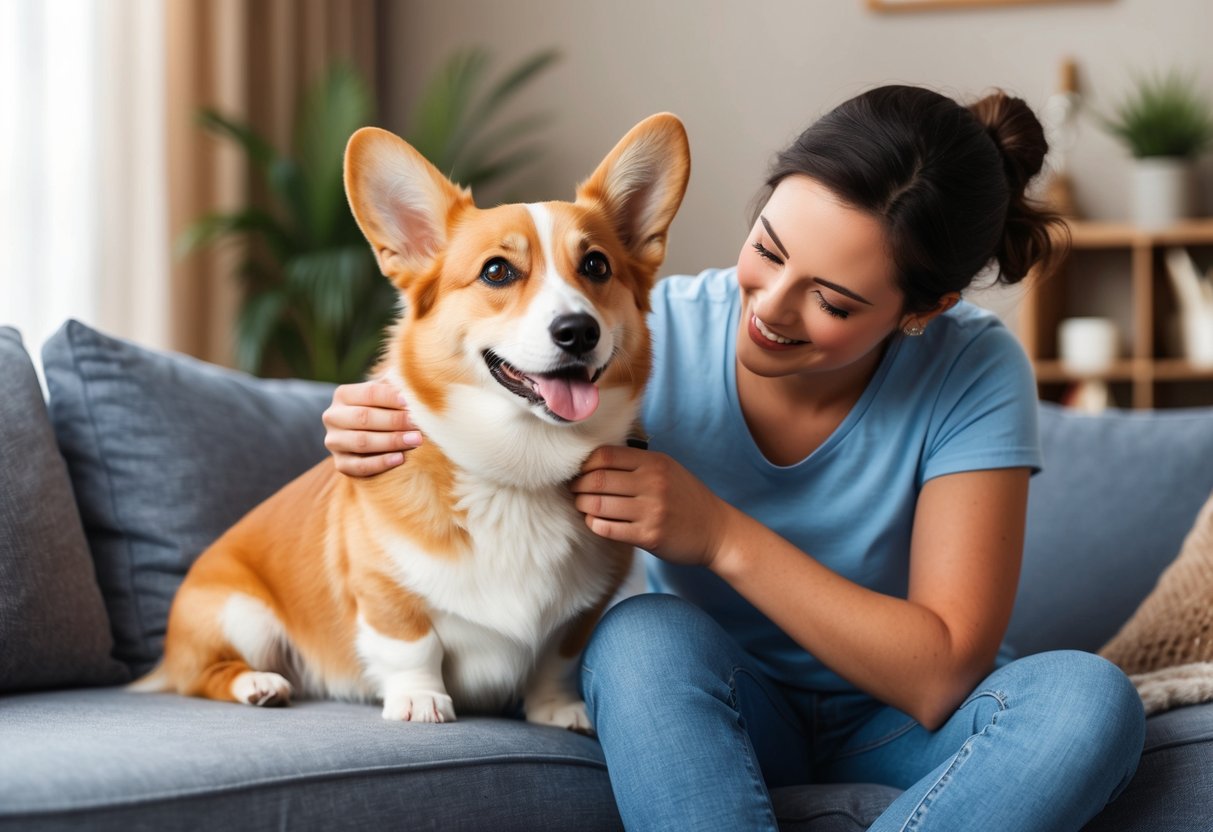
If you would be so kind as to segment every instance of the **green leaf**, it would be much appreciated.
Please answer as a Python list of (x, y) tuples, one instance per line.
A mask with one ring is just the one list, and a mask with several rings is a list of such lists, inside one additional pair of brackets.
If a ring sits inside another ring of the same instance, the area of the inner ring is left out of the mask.
[(267, 351), (273, 340), (274, 333), (279, 327), (288, 299), (283, 291), (269, 291), (247, 298), (240, 310), (236, 324), (236, 336), (235, 354), (238, 367), (246, 372), (261, 373)]
[(383, 346), (385, 333), (382, 327), (378, 331), (364, 334), (354, 339), (345, 348), (338, 370), (339, 383), (362, 380), (380, 353)]
[(488, 54), (483, 49), (472, 48), (457, 52), (450, 58), (435, 77), (423, 90), (410, 120), (411, 127), (408, 139), (413, 147), (444, 173), (449, 171), (452, 163), (451, 138), (457, 133), (476, 90), (489, 62)]
[(354, 316), (357, 296), (372, 276), (377, 274), (373, 258), (367, 246), (351, 247), (336, 249), (326, 249), (297, 256), (286, 263), (284, 271), (292, 295), (306, 302), (311, 308), (317, 325), (338, 331), (345, 327)]
[(288, 157), (278, 157), (270, 166), (267, 172), (267, 179), (271, 190), (283, 207), (291, 227), (290, 229), (298, 248), (309, 248), (316, 238), (311, 223), (310, 203), (307, 184), (304, 180), (302, 171), (298, 163)]
[(183, 257), (196, 250), (213, 244), (223, 237), (234, 234), (241, 235), (260, 236), (277, 256), (285, 255), (291, 248), (290, 236), (277, 220), (266, 212), (256, 208), (248, 208), (234, 213), (210, 213), (197, 220), (185, 229), (175, 243), (174, 252), (177, 257)]
[[(468, 171), (475, 172), (490, 168), (493, 155), (499, 155), (509, 147), (524, 138), (532, 134), (551, 121), (551, 114), (537, 113), (517, 119), (501, 128), (490, 131), (478, 143), (462, 153), (456, 168), (452, 173), (452, 180), (469, 187), (486, 184), (492, 180), (492, 176), (486, 178), (479, 173), (475, 182), (468, 178)], [(513, 169), (504, 171), (501, 176), (512, 174), (523, 165), (518, 165)]]
[(1134, 88), (1115, 108), (1111, 116), (1098, 116), (1105, 129), (1124, 142), (1134, 157), (1172, 156), (1193, 157), (1213, 143), (1213, 118), (1208, 103), (1198, 90), (1195, 77), (1173, 70), (1164, 76), (1137, 75)]
[(278, 154), (271, 144), (249, 126), (237, 123), (209, 108), (203, 108), (197, 115), (198, 122), (207, 129), (220, 135), (224, 135), (235, 140), (242, 146), (252, 163), (262, 169), (269, 165)]
[(456, 126), (448, 141), (447, 152), (451, 159), (459, 159), (465, 147), (481, 132), (488, 129), (493, 118), (509, 101), (537, 76), (559, 59), (560, 54), (556, 49), (539, 51), (525, 58), (504, 76)]
[(319, 379), (320, 377), (310, 344), (305, 340), (304, 335), (311, 329), (307, 322), (298, 319), (297, 310), (288, 308), (287, 313), (274, 333), (271, 340), (273, 356), (282, 360), (286, 365), (291, 376), (296, 378)]
[(305, 208), (309, 213), (307, 225), (317, 244), (332, 243), (340, 213), (346, 206), (343, 184), (343, 160), (346, 144), (353, 133), (373, 120), (373, 99), (368, 86), (352, 68), (345, 64), (337, 64), (307, 91), (296, 120), (295, 145), (306, 193)]
[(465, 173), (462, 180), (465, 185), (472, 188), (487, 182), (503, 179), (536, 160), (543, 155), (543, 148), (536, 146), (530, 146), (521, 148), (494, 161), (488, 162), (481, 167), (469, 171)]

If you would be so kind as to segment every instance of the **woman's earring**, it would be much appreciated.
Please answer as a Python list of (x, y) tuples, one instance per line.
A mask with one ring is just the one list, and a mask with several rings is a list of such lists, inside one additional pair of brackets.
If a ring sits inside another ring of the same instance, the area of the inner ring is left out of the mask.
[(914, 323), (903, 328), (902, 332), (907, 336), (914, 337), (921, 336), (925, 331), (925, 327), (918, 323)]

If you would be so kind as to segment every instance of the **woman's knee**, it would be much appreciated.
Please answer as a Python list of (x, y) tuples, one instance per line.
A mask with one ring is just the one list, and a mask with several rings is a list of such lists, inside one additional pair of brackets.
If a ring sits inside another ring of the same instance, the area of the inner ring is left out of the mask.
[(608, 610), (593, 632), (586, 650), (586, 665), (594, 666), (594, 657), (607, 657), (619, 654), (631, 657), (638, 653), (649, 654), (685, 650), (688, 643), (697, 640), (704, 631), (717, 625), (707, 614), (689, 602), (669, 594), (648, 593), (627, 598)]
[(643, 594), (626, 599), (610, 609), (596, 627), (583, 656), (582, 678), (587, 700), (592, 698), (591, 686), (599, 690), (605, 685), (614, 690), (651, 692), (656, 688), (681, 685), (702, 686), (705, 679), (720, 676), (717, 666), (729, 665), (730, 639), (713, 619), (693, 604), (675, 596), (663, 594)]
[(1136, 760), (1144, 743), (1145, 723), (1143, 706), (1134, 686), (1120, 669), (1102, 657), (1082, 651), (1055, 651), (1021, 659), (1032, 679), (1039, 680), (1042, 694), (1036, 701), (1041, 711), (1038, 717), (1047, 727), (1044, 732), (1060, 737), (1085, 735), (1084, 745), (1093, 755)]

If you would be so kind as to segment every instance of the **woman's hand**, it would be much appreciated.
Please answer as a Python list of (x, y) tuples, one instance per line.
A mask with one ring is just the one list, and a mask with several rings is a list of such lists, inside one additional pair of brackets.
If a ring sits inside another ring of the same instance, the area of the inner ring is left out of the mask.
[(700, 481), (676, 461), (664, 454), (627, 447), (605, 446), (594, 451), (583, 465), (581, 475), (571, 483), (576, 508), (586, 515), (587, 526), (598, 536), (638, 546), (674, 564), (710, 566), (723, 545), (729, 521), (735, 510), (715, 495)]
[(338, 471), (349, 476), (360, 477), (372, 476), (404, 463), (404, 453), (422, 444), (422, 436), (410, 419), (406, 404), (400, 391), (391, 384), (379, 380), (343, 385), (336, 388), (331, 405), (323, 414), (322, 419), (326, 428), (325, 445), (333, 456)]

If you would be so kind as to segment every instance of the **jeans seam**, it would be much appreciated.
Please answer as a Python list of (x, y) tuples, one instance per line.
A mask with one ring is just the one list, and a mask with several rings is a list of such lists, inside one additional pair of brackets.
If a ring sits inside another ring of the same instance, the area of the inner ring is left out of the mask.
[(784, 703), (770, 695), (763, 687), (760, 679), (753, 674), (749, 669), (735, 665), (730, 674), (729, 680), (731, 703), (737, 709), (736, 677), (740, 674), (745, 675), (753, 680), (775, 713), (789, 728), (798, 732), (803, 732), (803, 725), (798, 722), (794, 714), (789, 711)]
[[(583, 663), (581, 667), (581, 695), (589, 711), (593, 712), (592, 687), (592, 682), (594, 675), (594, 671), (587, 665)], [(590, 676), (589, 681), (584, 677)]]
[(985, 690), (974, 692), (961, 704), (961, 709), (984, 696), (994, 698), (999, 704), (999, 710), (991, 716), (990, 723), (979, 732), (969, 737), (948, 766), (915, 807), (898, 832), (911, 832), (921, 828), (921, 823), (926, 816), (931, 804), (936, 800), (946, 787), (955, 773), (971, 755), (973, 742), (978, 738), (984, 736), (989, 728), (997, 724), (998, 716), (1006, 710), (1007, 695), (1003, 691)]
[(989, 697), (993, 698), (998, 702), (1000, 711), (1006, 710), (1007, 706), (1008, 695), (1004, 691), (991, 689), (974, 691), (961, 705), (957, 710), (960, 710), (982, 697)]
[(891, 742), (916, 727), (919, 723), (912, 718), (908, 718), (906, 722), (894, 730), (857, 748), (835, 754), (831, 759), (840, 760), (859, 755), (873, 750)]
[[(761, 771), (755, 771), (754, 764), (756, 752), (749, 738), (748, 732), (739, 725), (738, 730), (744, 753), (742, 755), (746, 768), (751, 780), (755, 787), (755, 795), (759, 802), (764, 805), (768, 816), (769, 827), (773, 830), (778, 830), (778, 822), (774, 812), (774, 808), (765, 786), (765, 781)], [(736, 681), (738, 673), (748, 673), (744, 668), (734, 667), (729, 675), (728, 682), (730, 694), (728, 703), (740, 719), (741, 716)]]

